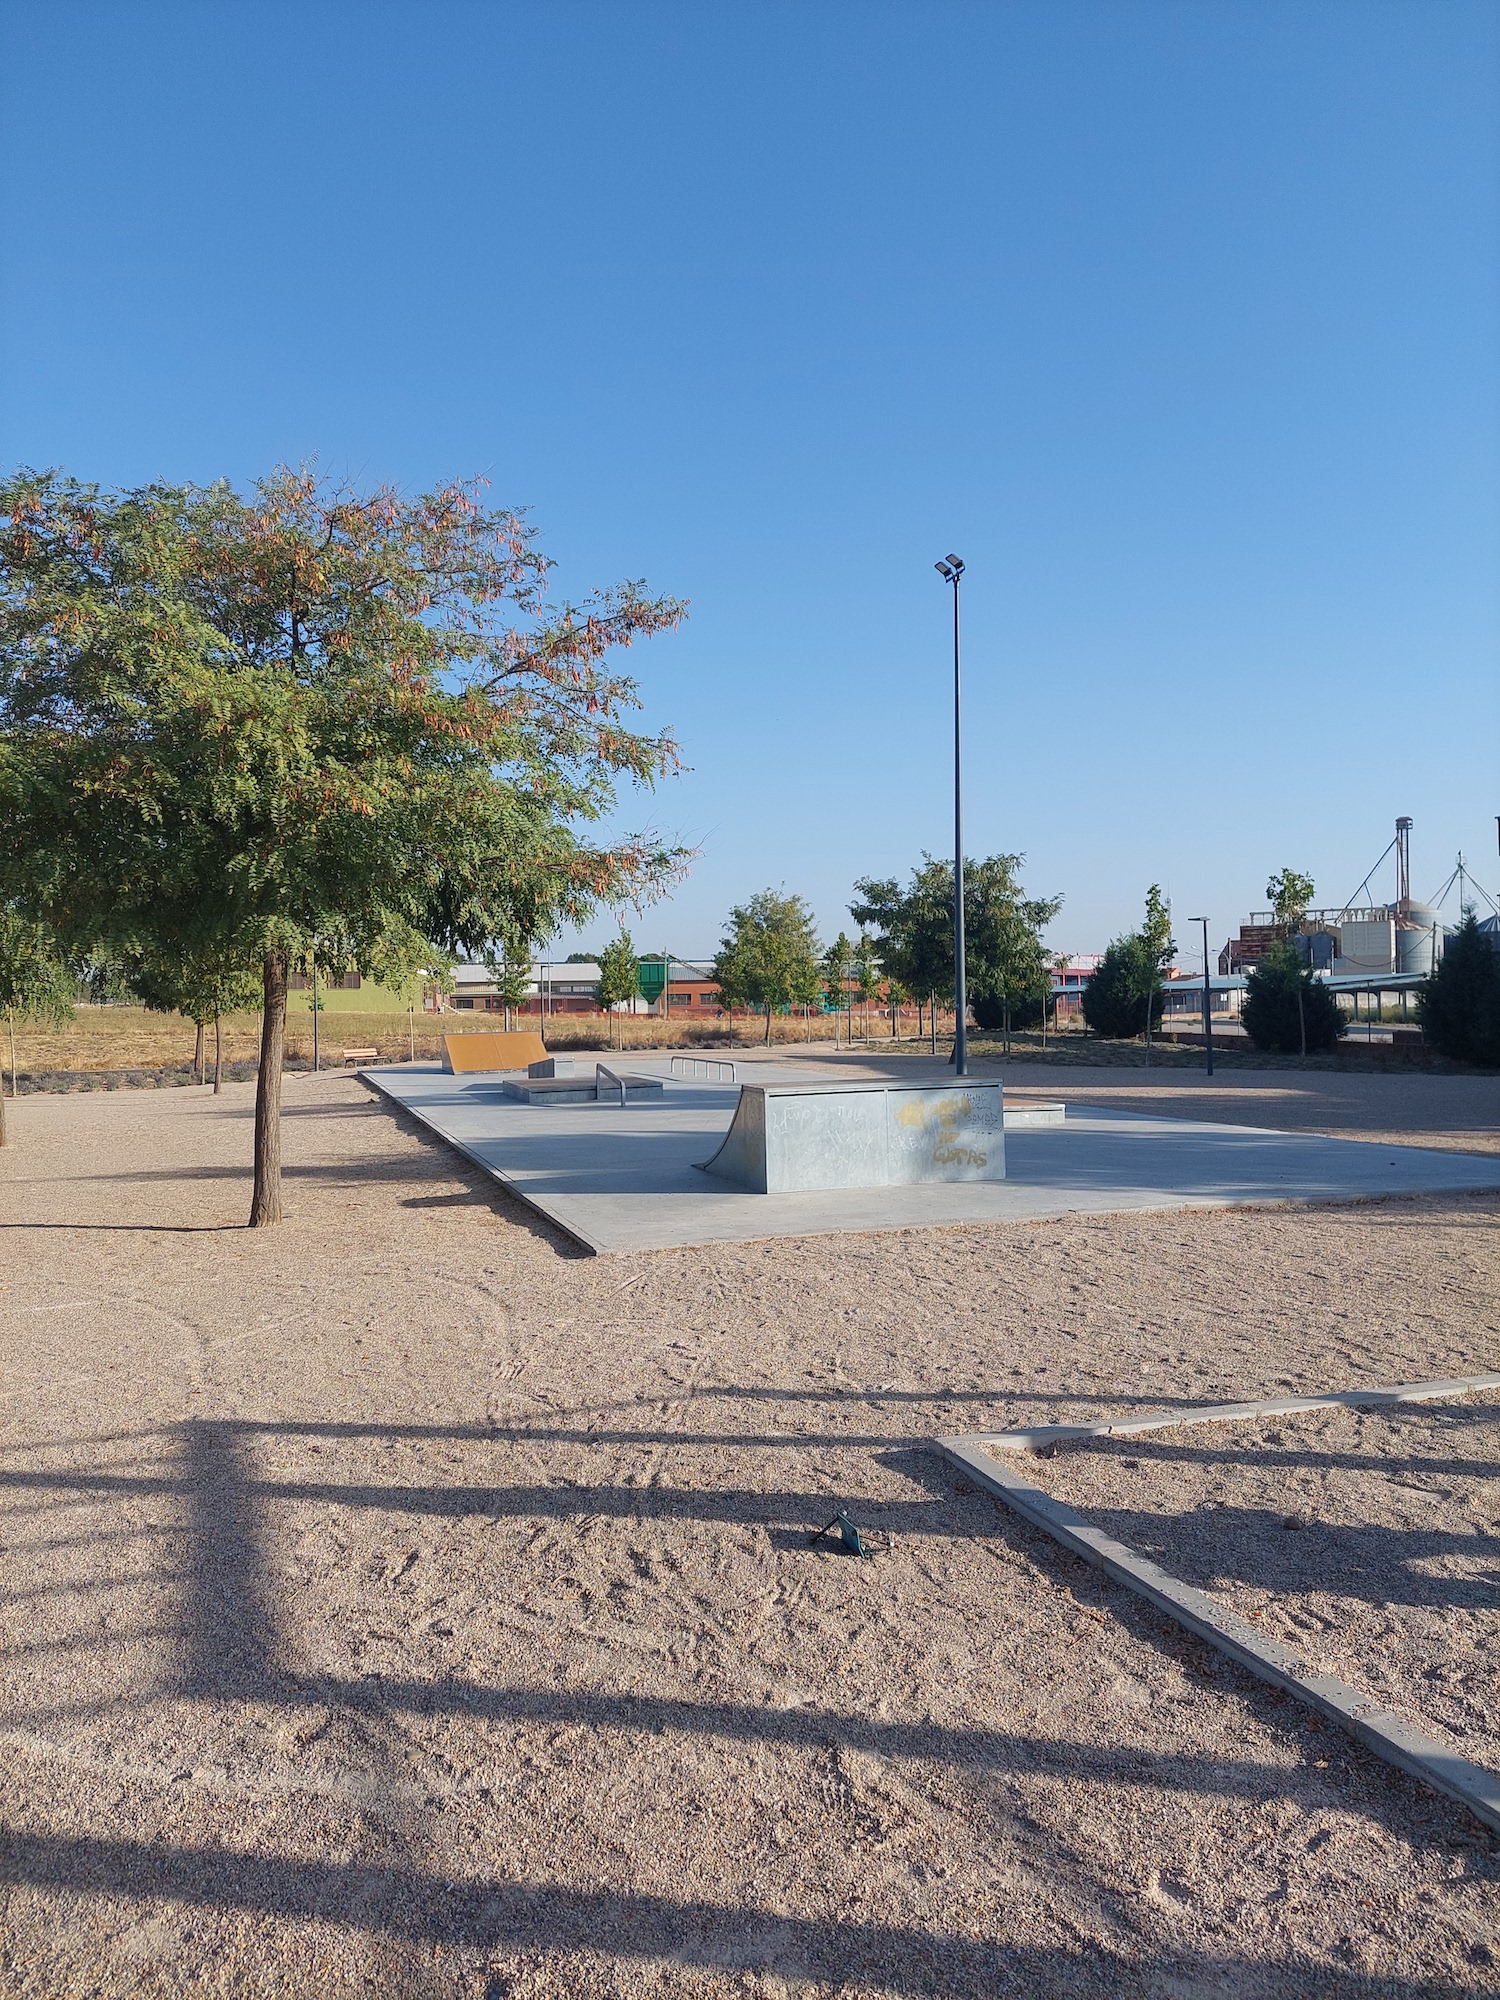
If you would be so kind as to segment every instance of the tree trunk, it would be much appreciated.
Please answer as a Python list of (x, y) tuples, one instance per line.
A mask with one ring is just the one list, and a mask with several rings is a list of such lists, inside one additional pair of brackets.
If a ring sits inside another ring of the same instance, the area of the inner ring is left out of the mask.
[(213, 1087), (215, 1094), (220, 1094), (222, 1087), (222, 1030), (220, 1016), (216, 1013), (214, 1022), (215, 1030), (215, 1053)]
[(766, 1013), (765, 1046), (769, 1046), (771, 1041), (771, 1032), (772, 1010), (771, 1004), (767, 1002)]
[(1298, 994), (1299, 1028), (1301, 1057), (1305, 1059), (1307, 1051), (1306, 1046), (1306, 1032), (1302, 982), (1299, 975)]
[[(0, 1149), (9, 1144), (6, 1124), (5, 1097), (5, 1083), (3, 1063), (0, 1063)], [(8, 1022), (11, 1056), (11, 1074), (10, 1091), (13, 1096), (18, 1089), (18, 1079), (15, 1052), (13, 1018), (13, 1012), (8, 1010)]]
[(277, 1223), (282, 1219), (280, 1108), (286, 1020), (288, 961), (285, 951), (268, 952), (263, 962), (263, 1021), (257, 1084), (254, 1142), (254, 1191), (249, 1226), (255, 1228)]
[(193, 1080), (196, 1085), (203, 1085), (204, 1079), (205, 1027), (203, 1022), (200, 1020), (195, 1023), (196, 1033), (193, 1066)]

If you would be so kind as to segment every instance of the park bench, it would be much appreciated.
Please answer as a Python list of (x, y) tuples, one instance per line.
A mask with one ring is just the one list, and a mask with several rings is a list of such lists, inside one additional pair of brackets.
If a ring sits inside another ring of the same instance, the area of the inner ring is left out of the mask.
[(378, 1060), (379, 1051), (376, 1047), (345, 1048), (341, 1053), (344, 1066)]

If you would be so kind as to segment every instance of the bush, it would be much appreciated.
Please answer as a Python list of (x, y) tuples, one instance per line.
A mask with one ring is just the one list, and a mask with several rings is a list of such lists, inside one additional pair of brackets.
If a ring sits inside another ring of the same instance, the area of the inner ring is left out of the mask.
[[(1001, 997), (983, 995), (970, 998), (970, 1011), (978, 1028), (986, 1033), (999, 1033), (1005, 1029), (1006, 1003)], [(1011, 1030), (1031, 1029), (1039, 1025), (1042, 1018), (1042, 1001), (1035, 995), (1012, 997), (1009, 1003), (1009, 1025)]]
[(1294, 1054), (1301, 1052), (1304, 1032), (1307, 1053), (1331, 1050), (1345, 1031), (1345, 1020), (1330, 990), (1304, 966), (1294, 946), (1282, 941), (1249, 973), (1241, 1022), (1257, 1049)]
[(1448, 942), (1438, 966), (1419, 992), (1417, 1011), (1425, 1036), (1441, 1053), (1456, 1060), (1500, 1065), (1500, 957), (1478, 927), (1473, 909), (1468, 909), (1457, 932)]
[(1153, 1028), (1160, 1022), (1165, 996), (1148, 961), (1147, 948), (1137, 935), (1113, 941), (1083, 991), (1081, 1006), (1085, 1022), (1096, 1035), (1125, 1040), (1145, 1033), (1147, 1018), (1147, 993), (1151, 994), (1151, 1019)]

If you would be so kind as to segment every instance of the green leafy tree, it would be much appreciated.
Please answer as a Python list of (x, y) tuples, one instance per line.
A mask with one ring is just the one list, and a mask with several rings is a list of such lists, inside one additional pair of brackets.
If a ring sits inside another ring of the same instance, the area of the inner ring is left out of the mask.
[(1086, 1024), (1094, 1034), (1111, 1039), (1130, 1039), (1143, 1033), (1150, 1009), (1151, 1016), (1159, 1021), (1165, 997), (1151, 981), (1139, 937), (1130, 935), (1111, 941), (1100, 962), (1082, 990), (1081, 1009)]
[(882, 970), (875, 941), (866, 933), (862, 932), (853, 954), (853, 988), (864, 1014), (864, 1033), (867, 1040), (870, 1034), (869, 1009), (880, 993)]
[(1465, 908), (1459, 928), (1447, 941), (1441, 959), (1418, 993), (1417, 1014), (1426, 1038), (1441, 1053), (1457, 1061), (1500, 1065), (1500, 956), (1480, 929), (1473, 908)]
[(1165, 997), (1161, 981), (1163, 972), (1176, 955), (1169, 912), (1157, 884), (1148, 891), (1142, 927), (1136, 932), (1112, 941), (1083, 991), (1081, 1008), (1086, 1024), (1094, 1033), (1108, 1038), (1125, 1039), (1145, 1034), (1149, 1050), (1150, 1031), (1161, 1019)]
[(635, 684), (606, 668), (609, 651), (676, 623), (684, 607), (628, 583), (577, 606), (547, 600), (548, 564), (519, 515), (483, 508), (476, 485), (455, 484), (409, 501), (390, 488), (359, 494), (283, 468), (242, 498), (226, 484), (109, 494), (54, 474), (22, 472), (0, 484), (0, 874), (25, 908), (51, 922), (69, 951), (162, 958), (191, 938), (194, 955), (260, 966), (263, 1023), (256, 1108), (252, 1227), (280, 1219), (280, 1099), (288, 969), (319, 937), (342, 936), (365, 976), (401, 981), (442, 951), (482, 954), (494, 940), (544, 937), (607, 901), (653, 894), (687, 859), (649, 834), (593, 846), (585, 830), (613, 808), (620, 778), (648, 785), (678, 764), (671, 737), (630, 730)]
[(764, 1009), (766, 1020), (765, 1040), (769, 1045), (773, 1012), (811, 1004), (818, 998), (823, 974), (812, 914), (801, 897), (766, 889), (730, 911), (730, 923), (713, 964), (713, 975), (724, 1005)]
[(901, 1010), (911, 1003), (911, 995), (899, 980), (883, 969), (885, 1002), (891, 1016), (891, 1039), (897, 1039), (899, 1031), (899, 1018)]
[(1289, 940), (1277, 942), (1248, 974), (1241, 1018), (1247, 1035), (1258, 1049), (1303, 1054), (1331, 1049), (1345, 1032), (1344, 1017), (1326, 983), (1315, 978)]
[[(826, 1005), (836, 1014), (849, 1010), (851, 1003), (851, 985), (854, 975), (854, 946), (846, 933), (841, 930), (825, 952), (821, 965), (823, 994)], [(848, 1031), (852, 1040), (852, 1019)]]
[(1152, 1026), (1160, 1017), (1164, 1001), (1161, 985), (1162, 975), (1176, 956), (1176, 947), (1172, 937), (1170, 910), (1157, 884), (1152, 884), (1147, 893), (1145, 915), (1138, 935), (1140, 948), (1138, 960), (1149, 992), (1150, 1004), (1146, 1007), (1144, 1033), (1146, 1048), (1146, 1058), (1149, 1063)]
[(504, 1027), (507, 1032), (513, 1030), (515, 1014), (524, 1008), (532, 989), (531, 965), (532, 961), (529, 946), (501, 945), (487, 950), (483, 958), (502, 1006)]
[(965, 869), (966, 956), (976, 1022), (982, 1027), (1002, 1029), (1008, 1051), (1012, 1026), (1030, 1026), (1039, 1019), (1050, 974), (1050, 959), (1041, 934), (1062, 909), (1062, 898), (1028, 898), (1017, 875), (1025, 857), (1017, 854), (993, 856)]
[[(19, 1094), (14, 1028), (18, 1020), (56, 1027), (64, 1026), (72, 1019), (76, 982), (50, 929), (12, 908), (0, 906), (0, 1008), (6, 1016), (10, 1047), (11, 1096)], [(0, 1148), (8, 1144), (3, 1073), (0, 1076)]]
[[(1049, 961), (1040, 935), (1062, 908), (1062, 898), (1028, 898), (1018, 878), (1024, 855), (1005, 854), (964, 862), (967, 988), (978, 1024), (999, 1027), (1015, 1018), (1017, 1010), (1034, 1009)], [(876, 931), (875, 947), (883, 970), (908, 992), (933, 999), (954, 989), (953, 868), (926, 855), (904, 889), (896, 879), (865, 879), (854, 884), (859, 900), (850, 906), (855, 921)]]
[(631, 1004), (641, 993), (639, 962), (630, 932), (622, 930), (619, 937), (606, 946), (598, 961), (600, 977), (595, 989), (595, 998), (609, 1015), (612, 1046), (616, 1038), (616, 1009)]
[(1271, 903), (1276, 924), (1289, 934), (1298, 931), (1315, 893), (1313, 878), (1284, 866), (1266, 885), (1266, 894)]
[(921, 867), (914, 871), (905, 888), (897, 878), (862, 878), (854, 884), (856, 899), (848, 908), (861, 930), (873, 929), (881, 964), (909, 993), (932, 1004), (939, 993), (952, 994), (954, 982), (953, 866), (924, 855)]
[(246, 963), (235, 965), (214, 957), (171, 956), (151, 959), (137, 957), (126, 966), (124, 976), (128, 990), (150, 1010), (178, 1014), (195, 1023), (194, 1082), (204, 1083), (206, 1029), (211, 1025), (216, 1033), (213, 1084), (215, 1095), (222, 1091), (222, 1015), (255, 1010), (261, 999), (261, 980), (256, 966)]

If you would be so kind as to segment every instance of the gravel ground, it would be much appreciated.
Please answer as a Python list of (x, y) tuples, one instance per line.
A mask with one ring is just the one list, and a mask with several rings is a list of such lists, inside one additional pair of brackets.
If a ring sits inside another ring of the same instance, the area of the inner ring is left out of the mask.
[(1441, 1405), (1315, 1414), (1204, 1431), (1184, 1430), (1062, 1448), (1055, 1461), (1036, 1461), (1040, 1484), (1180, 1576), (1221, 1597), (1328, 1671), (1361, 1689), (1479, 1764), (1500, 1770), (1500, 1431), (1500, 1403), (1488, 1393)]
[[(250, 1088), (22, 1098), (0, 1166), (0, 1501), (5, 1560), (0, 1586), (0, 1991), (8, 1995), (789, 1996), (1439, 1996), (1500, 1990), (1500, 1856), (1469, 1818), (1226, 1664), (953, 1477), (926, 1442), (936, 1433), (1095, 1415), (1128, 1403), (1320, 1388), (1496, 1367), (1496, 1201), (1131, 1216), (586, 1260), (343, 1076), (287, 1079), (288, 1222), (247, 1233)], [(896, 1542), (868, 1563), (807, 1542), (839, 1504)]]

